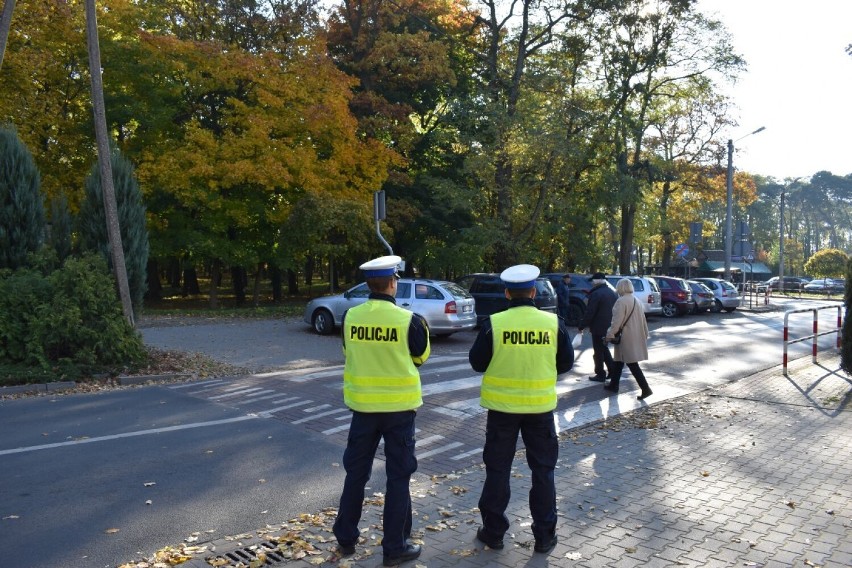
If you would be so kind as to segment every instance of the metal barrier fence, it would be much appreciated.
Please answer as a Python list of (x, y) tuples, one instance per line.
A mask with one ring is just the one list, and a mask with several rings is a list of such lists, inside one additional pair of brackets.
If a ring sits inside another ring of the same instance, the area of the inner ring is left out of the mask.
[[(842, 305), (835, 306), (820, 306), (809, 308), (803, 308), (785, 311), (783, 336), (784, 340), (783, 351), (783, 374), (787, 378), (788, 356), (788, 345), (812, 339), (812, 362), (817, 364), (818, 338), (821, 336), (836, 333), (836, 348), (840, 350), (841, 344), (842, 314), (841, 311)], [(789, 339), (789, 330), (788, 321), (790, 315), (798, 313), (806, 313), (813, 312), (813, 319), (812, 334), (794, 339)], [(825, 309), (837, 309), (836, 329), (820, 332), (818, 328), (818, 311)]]

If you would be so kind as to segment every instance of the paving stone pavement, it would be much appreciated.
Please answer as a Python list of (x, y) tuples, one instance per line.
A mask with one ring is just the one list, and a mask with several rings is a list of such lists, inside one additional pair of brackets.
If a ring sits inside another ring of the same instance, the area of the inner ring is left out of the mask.
[[(421, 558), (403, 565), (420, 568), (497, 566), (502, 567), (572, 566), (582, 567), (745, 566), (772, 567), (811, 566), (852, 567), (852, 410), (852, 381), (839, 368), (839, 355), (824, 352), (815, 366), (808, 357), (792, 362), (786, 379), (780, 366), (707, 391), (656, 404), (621, 417), (563, 433), (556, 477), (559, 513), (558, 546), (548, 555), (534, 553), (527, 498), (530, 487), (529, 470), (521, 450), (516, 458), (511, 500), (507, 513), (512, 523), (503, 550), (488, 550), (474, 538), (480, 522), (477, 504), (485, 472), (479, 467), (431, 477), (416, 475), (412, 483), (415, 541), (423, 544)], [(334, 511), (318, 512), (316, 517), (291, 526), (321, 552), (282, 563), (300, 565), (332, 564), (356, 568), (381, 566), (381, 488), (373, 488), (362, 519), (362, 541), (353, 557), (337, 558), (331, 528)], [(281, 535), (270, 527), (260, 538)]]

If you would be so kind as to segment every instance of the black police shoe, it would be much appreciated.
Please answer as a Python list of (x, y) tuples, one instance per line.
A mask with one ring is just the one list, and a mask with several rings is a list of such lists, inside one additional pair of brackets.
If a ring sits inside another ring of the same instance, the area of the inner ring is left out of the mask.
[(485, 532), (484, 528), (480, 527), (477, 531), (476, 538), (491, 549), (500, 550), (504, 549), (504, 544), (502, 539), (497, 539), (489, 537)]
[(558, 540), (556, 535), (543, 540), (535, 539), (534, 551), (538, 553), (549, 553), (556, 545)]
[(338, 543), (337, 552), (342, 556), (349, 556), (354, 554), (356, 550), (355, 545), (349, 544), (351, 545), (345, 545)]
[(607, 379), (606, 378), (605, 376), (601, 376), (595, 375), (597, 376), (590, 376), (589, 375), (588, 380), (598, 382), (603, 382)]
[(416, 559), (421, 555), (421, 546), (416, 544), (407, 544), (401, 553), (392, 556), (388, 555), (383, 555), (383, 566), (395, 566), (404, 562)]

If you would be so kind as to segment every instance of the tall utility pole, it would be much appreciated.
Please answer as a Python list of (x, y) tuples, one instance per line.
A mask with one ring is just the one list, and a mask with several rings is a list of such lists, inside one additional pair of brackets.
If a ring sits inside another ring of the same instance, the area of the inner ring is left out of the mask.
[(779, 292), (783, 292), (784, 288), (784, 243), (785, 239), (784, 234), (784, 224), (785, 220), (784, 216), (785, 198), (786, 188), (797, 182), (801, 179), (801, 176), (793, 179), (782, 187), (780, 198), (780, 210), (779, 233)]
[(111, 164), (109, 141), (106, 125), (101, 66), (95, 0), (86, 0), (87, 39), (92, 91), (92, 98), (99, 167), (107, 226), (111, 259), (124, 314), (130, 325), (134, 326), (134, 318), (119, 224)]
[[(734, 140), (729, 139), (727, 146), (727, 164), (726, 187), (726, 211), (725, 234), (724, 280), (730, 281), (731, 277), (731, 259), (733, 238), (732, 231), (733, 188), (733, 165), (732, 161), (734, 148)], [(756, 130), (737, 139), (736, 142), (746, 137), (763, 131), (766, 127), (761, 127)]]
[(779, 292), (783, 292), (784, 286), (784, 216), (784, 211), (786, 186), (784, 186), (781, 191), (780, 200), (780, 210), (779, 233), (779, 279), (778, 286)]

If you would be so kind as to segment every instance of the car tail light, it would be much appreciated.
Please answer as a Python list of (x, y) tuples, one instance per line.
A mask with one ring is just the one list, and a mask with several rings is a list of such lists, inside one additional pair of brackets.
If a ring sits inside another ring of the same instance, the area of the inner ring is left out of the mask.
[(648, 299), (648, 303), (650, 304), (654, 304), (656, 300), (655, 296), (653, 294), (649, 294)]
[(458, 313), (456, 301), (449, 301), (445, 306), (444, 314), (456, 314)]

